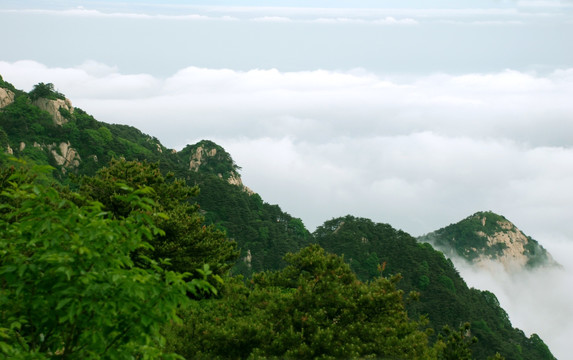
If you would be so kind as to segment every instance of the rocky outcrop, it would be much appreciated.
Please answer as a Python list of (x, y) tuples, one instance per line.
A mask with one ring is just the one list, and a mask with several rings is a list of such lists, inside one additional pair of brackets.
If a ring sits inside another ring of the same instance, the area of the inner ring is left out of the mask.
[(246, 256), (243, 259), (243, 260), (249, 269), (250, 268), (252, 267), (252, 255), (250, 249), (248, 249), (247, 252)]
[(72, 114), (74, 109), (70, 100), (66, 98), (65, 100), (57, 99), (53, 100), (44, 98), (39, 98), (32, 103), (41, 109), (46, 111), (51, 114), (53, 118), (56, 125), (64, 125), (68, 121), (61, 113), (60, 108)]
[[(472, 261), (478, 264), (493, 260), (500, 262), (507, 269), (521, 268), (527, 265), (529, 260), (527, 248), (529, 241), (528, 237), (525, 235), (509, 221), (497, 221), (497, 225), (501, 229), (491, 235), (488, 235), (482, 231), (476, 231), (477, 235), (486, 239), (488, 248), (496, 248), (500, 250), (495, 253), (481, 254)], [(484, 227), (486, 223), (486, 217), (484, 216), (481, 221)]]
[(51, 149), (51, 152), (55, 160), (58, 165), (63, 167), (61, 171), (65, 172), (65, 169), (70, 167), (74, 168), (79, 166), (81, 159), (79, 154), (76, 150), (71, 147), (69, 142), (62, 142), (57, 149)]
[(10, 90), (4, 88), (0, 88), (0, 109), (5, 107), (14, 102), (15, 94)]
[(191, 155), (189, 166), (189, 170), (197, 172), (206, 158), (210, 157), (214, 157), (217, 153), (217, 149), (213, 148), (208, 150), (202, 146), (198, 146), (195, 150)]
[[(80, 155), (76, 149), (72, 148), (70, 142), (63, 142), (58, 145), (54, 143), (46, 145), (35, 142), (31, 145), (35, 148), (45, 151), (53, 157), (57, 165), (61, 167), (61, 171), (65, 173), (70, 169), (76, 168), (80, 165), (81, 159)], [(27, 146), (25, 142), (21, 142), (19, 148), (19, 152), (23, 152)], [(9, 147), (8, 152), (12, 154), (13, 150)]]
[(241, 188), (250, 195), (254, 195), (254, 191), (252, 190), (248, 187), (243, 184), (239, 174), (238, 173), (234, 173), (226, 180), (229, 184), (237, 186)]

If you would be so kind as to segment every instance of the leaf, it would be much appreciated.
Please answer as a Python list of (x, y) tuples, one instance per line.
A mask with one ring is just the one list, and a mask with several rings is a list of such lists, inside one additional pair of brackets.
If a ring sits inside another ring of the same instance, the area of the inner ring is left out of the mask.
[(58, 302), (55, 310), (59, 310), (61, 309), (73, 299), (69, 298), (66, 298), (59, 301)]

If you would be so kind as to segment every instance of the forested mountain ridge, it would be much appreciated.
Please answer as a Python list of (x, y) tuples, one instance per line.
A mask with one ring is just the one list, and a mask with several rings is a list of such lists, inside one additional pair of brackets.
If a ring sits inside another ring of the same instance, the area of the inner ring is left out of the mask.
[(427, 315), (432, 326), (437, 330), (444, 325), (452, 326), (460, 319), (470, 322), (472, 335), (479, 338), (474, 350), (475, 358), (484, 358), (498, 352), (508, 359), (530, 359), (553, 358), (541, 339), (535, 333), (528, 339), (522, 331), (513, 328), (506, 312), (501, 308), (495, 295), (490, 292), (469, 288), (452, 263), (443, 253), (436, 250), (428, 243), (418, 242), (414, 237), (387, 224), (375, 223), (372, 220), (347, 216), (330, 220), (317, 228), (313, 235), (319, 245), (328, 251), (343, 256), (357, 275), (363, 280), (375, 278), (381, 273), (386, 276), (400, 274), (402, 278), (397, 287), (406, 292), (415, 291), (419, 293), (419, 301), (410, 303), (407, 307), (410, 316)]
[[(157, 139), (129, 126), (108, 124), (98, 121), (79, 108), (58, 110), (66, 121), (58, 122), (54, 114), (35, 105), (33, 99), (39, 94), (20, 91), (0, 79), (0, 87), (11, 92), (0, 111), (0, 147), (13, 155), (55, 167), (52, 177), (73, 189), (101, 189), (100, 181), (118, 178), (115, 173), (125, 166), (116, 159), (132, 160), (141, 165), (128, 165), (145, 172), (138, 182), (152, 182), (157, 179), (148, 163), (156, 163), (162, 174), (172, 173), (188, 185), (200, 189), (192, 198), (198, 205), (206, 223), (211, 224), (237, 243), (240, 254), (230, 274), (254, 276), (249, 286), (231, 277), (221, 292), (229, 297), (193, 305), (183, 319), (190, 327), (169, 329), (178, 342), (169, 345), (179, 353), (194, 351), (198, 358), (263, 356), (312, 357), (327, 353), (335, 357), (360, 357), (383, 353), (369, 352), (372, 345), (343, 348), (344, 336), (336, 335), (346, 328), (355, 343), (376, 335), (392, 334), (385, 346), (405, 340), (400, 334), (409, 334), (417, 340), (402, 343), (423, 352), (424, 334), (414, 329), (419, 325), (402, 323), (405, 314), (399, 305), (395, 310), (399, 316), (394, 319), (403, 330), (378, 333), (370, 318), (378, 319), (379, 311), (364, 301), (387, 292), (396, 300), (409, 291), (420, 292), (419, 301), (407, 302), (408, 317), (412, 320), (427, 314), (434, 333), (430, 343), (440, 344), (435, 336), (445, 324), (456, 330), (465, 321), (471, 324), (471, 335), (478, 338), (478, 343), (472, 346), (475, 358), (484, 359), (498, 352), (508, 359), (554, 359), (544, 342), (535, 334), (528, 338), (519, 329), (514, 329), (493, 293), (468, 288), (450, 261), (428, 244), (419, 243), (411, 236), (388, 225), (350, 216), (327, 221), (311, 235), (301, 220), (283, 212), (279, 206), (265, 203), (260, 196), (242, 184), (237, 165), (223, 148), (211, 141), (201, 141), (178, 152), (164, 147)], [(350, 273), (337, 257), (312, 247), (283, 259), (286, 253), (299, 251), (311, 243), (317, 243), (331, 253), (342, 255), (354, 273)], [(186, 346), (185, 336), (200, 330), (205, 332), (200, 345)], [(58, 99), (64, 97), (47, 84), (42, 84), (40, 93)], [(357, 304), (365, 306), (361, 313), (364, 329), (352, 321)], [(77, 178), (94, 176), (98, 179), (78, 183)], [(330, 340), (341, 345), (340, 349), (328, 349)], [(414, 351), (403, 358), (424, 358)], [(161, 179), (155, 187), (167, 194)], [(443, 350), (435, 349), (426, 354), (430, 358)], [(224, 259), (231, 258), (232, 249), (228, 249)], [(347, 299), (340, 299), (339, 293), (349, 294)], [(163, 250), (160, 243), (155, 243), (158, 251)], [(373, 330), (369, 336), (364, 332), (366, 328)], [(170, 210), (175, 217), (177, 207)]]
[(559, 266), (548, 251), (540, 245), (537, 241), (526, 235), (512, 223), (502, 216), (487, 210), (487, 212), (478, 212), (460, 221), (425, 235), (418, 238), (419, 241), (431, 243), (447, 254), (459, 256), (475, 264), (481, 264), (488, 261), (496, 261), (502, 264), (509, 271), (546, 266)]
[[(109, 124), (97, 120), (80, 108), (57, 108), (63, 98), (65, 104), (72, 104), (64, 95), (54, 90), (53, 85), (40, 83), (29, 94), (14, 88), (11, 84), (0, 79), (0, 87), (14, 95), (6, 98), (0, 111), (0, 146), (5, 152), (18, 157), (25, 157), (41, 164), (46, 164), (56, 168), (52, 175), (63, 184), (76, 186), (70, 179), (76, 176), (91, 176), (115, 158), (156, 163), (163, 173), (171, 172), (192, 186), (198, 185), (201, 189), (196, 198), (208, 222), (219, 227), (238, 243), (242, 260), (236, 264), (234, 272), (249, 275), (254, 271), (275, 269), (284, 264), (282, 257), (289, 251), (295, 251), (310, 243), (310, 234), (300, 220), (282, 211), (279, 206), (265, 203), (260, 196), (243, 185), (237, 166), (229, 154), (220, 146), (210, 141), (204, 140), (178, 151), (164, 147), (157, 138), (144, 134), (136, 128), (125, 125)], [(43, 110), (37, 106), (38, 98), (44, 103), (54, 103)], [(63, 116), (64, 121), (60, 121), (58, 116)]]

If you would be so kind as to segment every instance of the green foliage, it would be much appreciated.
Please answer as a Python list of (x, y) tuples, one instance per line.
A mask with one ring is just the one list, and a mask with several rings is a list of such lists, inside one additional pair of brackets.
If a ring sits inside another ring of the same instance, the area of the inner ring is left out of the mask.
[[(371, 278), (371, 264), (372, 254), (376, 253), (380, 262), (380, 268), (385, 276), (401, 275), (403, 279), (398, 285), (404, 292), (416, 291), (420, 293), (419, 301), (407, 304), (408, 313), (413, 317), (427, 315), (431, 325), (437, 334), (445, 325), (455, 329), (463, 321), (478, 325), (473, 330), (473, 334), (480, 341), (473, 347), (474, 357), (484, 359), (498, 352), (508, 359), (553, 359), (534, 345), (522, 332), (512, 327), (507, 314), (500, 306), (494, 294), (473, 289), (469, 289), (451, 262), (427, 243), (419, 243), (413, 237), (386, 224), (375, 223), (368, 219), (347, 216), (330, 220), (319, 226), (313, 235), (318, 243), (328, 251), (345, 257), (360, 279), (366, 280)], [(524, 351), (519, 351), (520, 346)]]
[(154, 224), (164, 230), (161, 234), (157, 234), (150, 239), (153, 248), (140, 251), (140, 255), (148, 256), (156, 260), (169, 258), (170, 262), (162, 265), (167, 269), (180, 272), (192, 272), (208, 263), (215, 274), (220, 275), (228, 270), (237, 257), (236, 244), (226, 238), (226, 234), (210, 226), (205, 226), (203, 217), (199, 214), (197, 206), (190, 203), (190, 199), (197, 196), (199, 188), (187, 186), (183, 181), (174, 179), (171, 173), (166, 178), (162, 175), (157, 164), (143, 162), (120, 160), (112, 160), (108, 167), (101, 168), (94, 177), (83, 177), (80, 191), (91, 199), (101, 202), (105, 209), (120, 219), (130, 216), (135, 209), (124, 197), (125, 190), (117, 187), (118, 182), (136, 188), (146, 187), (154, 190), (148, 196), (154, 200), (153, 210), (166, 216), (154, 218)]
[(85, 132), (88, 136), (91, 142), (100, 146), (102, 146), (110, 142), (113, 138), (111, 133), (109, 129), (105, 127), (102, 126), (96, 130), (90, 129), (86, 129)]
[(168, 349), (177, 352), (187, 358), (289, 358), (304, 359), (327, 358), (362, 358), (419, 359), (433, 358), (433, 351), (428, 345), (424, 324), (413, 321), (408, 318), (402, 299), (403, 293), (394, 287), (400, 277), (378, 278), (368, 283), (359, 282), (355, 275), (340, 257), (327, 253), (316, 244), (305, 248), (294, 254), (288, 254), (285, 259), (289, 265), (281, 271), (257, 273), (248, 288), (240, 282), (229, 282), (223, 293), (223, 298), (203, 301), (184, 312), (182, 325), (172, 325), (167, 329)]
[(1, 75), (0, 76), (0, 88), (4, 88), (9, 90), (15, 93), (21, 93), (21, 91), (17, 90), (11, 83), (7, 82), (3, 79)]
[(241, 252), (241, 258), (245, 259), (250, 250), (251, 260), (249, 264), (243, 260), (239, 260), (233, 269), (233, 273), (250, 277), (253, 272), (283, 268), (286, 264), (283, 258), (286, 253), (295, 252), (312, 242), (312, 237), (300, 219), (295, 218), (281, 210), (279, 206), (265, 203), (257, 193), (251, 195), (238, 186), (232, 185), (217, 176), (201, 172), (188, 172), (184, 175), (188, 183), (199, 185), (201, 190), (196, 199), (205, 212), (205, 217), (207, 222), (225, 230), (228, 236), (236, 241)]
[(31, 100), (34, 101), (40, 98), (43, 98), (51, 100), (55, 100), (59, 99), (64, 100), (65, 96), (54, 89), (54, 85), (51, 83), (45, 83), (39, 82), (41, 83), (36, 84), (33, 88), (28, 94)]
[(9, 140), (8, 136), (4, 130), (0, 126), (0, 149), (4, 151), (5, 151), (7, 146), (9, 146)]
[(146, 196), (151, 190), (143, 188), (133, 191), (124, 186), (123, 201), (135, 210), (126, 217), (118, 219), (110, 218), (100, 203), (87, 201), (75, 194), (74, 201), (84, 203), (80, 208), (72, 201), (62, 198), (56, 190), (31, 181), (32, 177), (13, 168), (3, 171), (2, 199), (0, 225), (0, 282), (2, 290), (0, 298), (0, 351), (1, 357), (34, 359), (61, 358), (87, 358), (126, 359), (130, 358), (155, 359), (162, 355), (161, 347), (164, 340), (159, 331), (161, 324), (170, 321), (178, 321), (175, 311), (178, 306), (189, 303), (187, 292), (209, 291), (213, 289), (204, 278), (191, 283), (184, 282), (184, 275), (161, 269), (155, 261), (149, 259), (146, 268), (135, 267), (130, 255), (134, 250), (151, 248), (147, 241), (163, 232), (154, 225), (153, 218), (161, 215), (154, 211), (154, 201)]
[(424, 275), (422, 275), (419, 280), (418, 285), (418, 287), (422, 290), (426, 289), (430, 283), (430, 280), (428, 276)]
[(445, 275), (441, 275), (439, 278), (439, 280), (445, 288), (452, 292), (453, 293), (457, 292), (456, 291), (454, 283), (452, 279)]
[(470, 324), (467, 322), (456, 331), (452, 331), (448, 326), (445, 325), (438, 337), (438, 342), (436, 346), (441, 350), (438, 356), (438, 360), (472, 360), (472, 352), (470, 348), (472, 345), (478, 342), (477, 338), (471, 336), (470, 328)]
[[(31, 144), (36, 141), (41, 142), (43, 137), (50, 136), (50, 133), (46, 134), (46, 129), (53, 129), (53, 120), (50, 114), (32, 105), (27, 97), (21, 96), (16, 98), (14, 102), (3, 108), (0, 114), (0, 124), (10, 138), (10, 143), (18, 143), (27, 139)], [(44, 128), (44, 131), (39, 130)], [(35, 128), (32, 126), (36, 124)], [(38, 125), (42, 127), (40, 129)]]

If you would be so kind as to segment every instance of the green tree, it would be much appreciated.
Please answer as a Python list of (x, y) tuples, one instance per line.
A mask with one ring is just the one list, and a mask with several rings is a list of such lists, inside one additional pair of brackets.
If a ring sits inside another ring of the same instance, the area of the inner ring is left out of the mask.
[(424, 322), (419, 323), (408, 318), (403, 301), (403, 293), (394, 287), (399, 277), (376, 279), (368, 283), (360, 282), (341, 257), (327, 253), (316, 244), (295, 253), (288, 254), (285, 259), (289, 265), (281, 271), (255, 274), (248, 288), (240, 282), (229, 281), (222, 292), (223, 298), (198, 302), (183, 314), (183, 324), (170, 326), (167, 330), (169, 349), (189, 358), (240, 358), (257, 357), (309, 359), (320, 358), (360, 358), (419, 359), (434, 358), (434, 350), (428, 346)]
[(470, 324), (466, 322), (457, 331), (453, 331), (447, 326), (444, 327), (438, 337), (438, 341), (435, 346), (439, 349), (438, 354), (438, 360), (472, 360), (472, 352), (470, 346), (478, 342), (477, 338), (471, 336), (470, 328)]
[(28, 94), (32, 101), (36, 100), (40, 98), (44, 98), (53, 100), (58, 99), (65, 99), (65, 96), (54, 89), (54, 85), (51, 83), (45, 83), (39, 82), (41, 83), (36, 84), (32, 90)]
[(196, 197), (199, 191), (198, 187), (189, 187), (183, 181), (174, 179), (170, 173), (165, 178), (161, 173), (158, 165), (145, 162), (129, 161), (113, 159), (108, 166), (100, 169), (94, 177), (83, 177), (80, 191), (89, 197), (102, 203), (106, 209), (119, 219), (129, 216), (133, 212), (132, 204), (125, 201), (124, 190), (117, 187), (118, 181), (136, 189), (145, 186), (153, 189), (154, 211), (166, 213), (167, 217), (154, 217), (154, 224), (164, 231), (160, 234), (156, 234), (150, 241), (152, 248), (139, 251), (140, 254), (151, 257), (156, 260), (166, 258), (171, 260), (163, 265), (166, 269), (182, 272), (192, 272), (208, 263), (214, 273), (220, 275), (228, 270), (237, 257), (236, 243), (227, 239), (225, 233), (216, 229), (212, 226), (205, 226), (203, 217), (199, 212), (198, 206), (190, 203), (191, 198)]
[(121, 199), (135, 210), (122, 219), (110, 218), (98, 202), (85, 201), (77, 194), (73, 195), (84, 204), (80, 207), (62, 197), (55, 189), (40, 184), (24, 172), (9, 170), (2, 173), (8, 180), (3, 182), (0, 225), (0, 358), (40, 359), (49, 358), (100, 359), (156, 358), (161, 357), (163, 338), (159, 332), (161, 323), (178, 320), (175, 311), (177, 307), (189, 303), (188, 292), (210, 291), (212, 288), (204, 278), (188, 283), (183, 280), (185, 275), (163, 270), (155, 261), (149, 259), (146, 268), (135, 267), (130, 255), (134, 250), (151, 247), (147, 241), (163, 232), (154, 225), (153, 218), (165, 216), (155, 211), (155, 202), (147, 196), (154, 193), (149, 187), (132, 191), (123, 184), (125, 192)]

